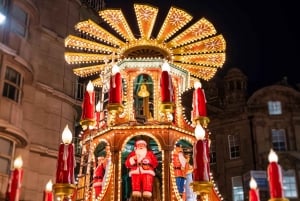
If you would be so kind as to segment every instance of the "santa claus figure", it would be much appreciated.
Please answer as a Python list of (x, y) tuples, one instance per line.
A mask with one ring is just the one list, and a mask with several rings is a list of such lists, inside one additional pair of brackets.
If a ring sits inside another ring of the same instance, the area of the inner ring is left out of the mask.
[(98, 159), (98, 164), (95, 170), (93, 180), (93, 185), (95, 193), (95, 196), (98, 197), (102, 190), (103, 179), (105, 174), (105, 157), (103, 156), (99, 156)]
[(126, 167), (130, 169), (129, 174), (131, 178), (132, 190), (132, 196), (133, 200), (137, 199), (140, 197), (144, 197), (145, 200), (150, 199), (152, 196), (152, 189), (155, 173), (154, 169), (158, 166), (158, 161), (156, 157), (152, 151), (148, 150), (147, 149), (147, 145), (146, 141), (142, 140), (137, 140), (135, 143), (135, 149), (128, 156), (125, 162)]

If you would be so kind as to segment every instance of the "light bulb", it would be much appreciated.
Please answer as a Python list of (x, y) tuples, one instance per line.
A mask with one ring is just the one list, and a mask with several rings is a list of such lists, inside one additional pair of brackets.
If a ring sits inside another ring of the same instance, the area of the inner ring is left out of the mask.
[(195, 81), (194, 84), (194, 88), (197, 89), (202, 87), (202, 85), (200, 81)]
[(197, 140), (203, 140), (205, 136), (205, 131), (201, 125), (199, 124), (197, 124), (195, 128), (195, 136)]
[(96, 111), (99, 112), (101, 111), (100, 101), (99, 100), (96, 106)]
[(162, 66), (162, 71), (165, 71), (170, 72), (170, 64), (169, 66), (168, 62), (165, 61)]
[(23, 164), (23, 161), (21, 156), (18, 156), (14, 161), (14, 168), (18, 169), (22, 168)]
[(249, 184), (251, 189), (256, 189), (257, 188), (257, 184), (254, 178), (252, 177), (251, 176), (250, 183)]
[(45, 190), (45, 191), (50, 192), (52, 191), (52, 185), (53, 185), (51, 180), (49, 180), (46, 185)]
[(269, 155), (268, 154), (268, 159), (270, 163), (272, 162), (276, 162), (277, 164), (278, 160), (278, 157), (276, 153), (275, 153), (273, 149), (271, 149)]
[(92, 92), (94, 91), (94, 87), (91, 81), (89, 81), (87, 87), (86, 88), (87, 92), (91, 93)]
[(69, 128), (68, 129), (68, 125), (66, 125), (62, 134), (62, 140), (64, 144), (70, 144), (72, 140), (72, 134)]
[(112, 70), (112, 75), (114, 75), (119, 72), (120, 72), (119, 65), (118, 67), (115, 63), (115, 65), (113, 65)]

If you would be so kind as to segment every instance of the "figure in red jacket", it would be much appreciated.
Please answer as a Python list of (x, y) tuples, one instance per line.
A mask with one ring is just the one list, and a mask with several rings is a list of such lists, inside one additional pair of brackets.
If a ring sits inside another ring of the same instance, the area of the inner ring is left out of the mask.
[(98, 197), (102, 190), (103, 179), (105, 174), (105, 165), (106, 167), (105, 161), (105, 157), (103, 156), (99, 156), (98, 159), (98, 164), (95, 170), (93, 180), (93, 185), (95, 192), (95, 196)]
[(152, 188), (154, 180), (155, 172), (156, 171), (154, 171), (158, 164), (158, 161), (156, 157), (152, 151), (148, 150), (147, 149), (147, 145), (146, 141), (142, 140), (137, 140), (135, 143), (135, 149), (128, 156), (125, 162), (126, 167), (130, 169), (129, 174), (131, 178), (132, 190), (132, 196), (134, 199), (139, 197), (143, 197), (146, 199), (148, 199), (152, 197)]

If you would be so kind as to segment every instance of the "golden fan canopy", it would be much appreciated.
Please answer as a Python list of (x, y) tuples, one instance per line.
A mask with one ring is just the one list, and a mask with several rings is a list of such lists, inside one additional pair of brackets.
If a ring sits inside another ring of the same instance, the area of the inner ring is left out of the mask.
[(213, 25), (207, 19), (202, 18), (192, 24), (192, 16), (188, 13), (178, 8), (171, 7), (166, 16), (158, 32), (157, 37), (153, 36), (153, 30), (157, 22), (158, 8), (148, 5), (138, 4), (134, 4), (134, 10), (139, 32), (139, 38), (134, 34), (121, 9), (107, 9), (99, 11), (99, 15), (107, 24), (107, 29), (90, 20), (83, 21), (76, 24), (75, 29), (81, 33), (81, 37), (70, 35), (65, 39), (65, 46), (74, 51), (69, 51), (65, 52), (65, 59), (67, 63), (77, 65), (73, 70), (75, 74), (81, 77), (85, 77), (97, 74), (101, 74), (110, 64), (121, 61), (124, 59), (139, 59), (143, 58), (164, 59), (175, 67), (189, 72), (191, 76), (207, 80), (213, 77), (218, 69), (222, 67), (225, 61), (225, 55), (226, 43), (222, 35), (217, 33)]

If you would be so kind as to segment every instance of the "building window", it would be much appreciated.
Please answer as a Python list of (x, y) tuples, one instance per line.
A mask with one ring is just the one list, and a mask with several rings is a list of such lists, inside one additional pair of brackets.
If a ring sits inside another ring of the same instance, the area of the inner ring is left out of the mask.
[(19, 73), (15, 70), (7, 66), (5, 74), (5, 78), (3, 92), (3, 96), (13, 100), (17, 102), (19, 101), (20, 94), (21, 92), (21, 74)]
[(268, 101), (268, 109), (269, 115), (280, 115), (282, 114), (282, 110), (281, 103), (280, 101)]
[(283, 129), (273, 129), (271, 130), (272, 134), (272, 144), (274, 151), (285, 151), (287, 150), (286, 143), (286, 139), (285, 130)]
[(13, 145), (12, 141), (6, 140), (8, 139), (2, 138), (0, 137), (0, 170), (0, 174), (9, 174), (10, 170), (10, 168), (12, 157), (13, 149)]
[(240, 143), (239, 136), (237, 135), (229, 135), (228, 137), (229, 149), (230, 155), (230, 159), (235, 159), (240, 157)]
[(28, 18), (28, 14), (26, 12), (16, 5), (13, 5), (12, 12), (11, 30), (17, 34), (23, 37), (27, 36), (26, 35), (27, 29)]
[(243, 188), (242, 177), (240, 176), (235, 176), (237, 177), (232, 177), (232, 193), (233, 201), (244, 201), (244, 192)]
[(284, 197), (289, 198), (298, 198), (296, 182), (296, 178), (295, 171), (293, 170), (286, 170), (288, 171), (283, 171), (283, 183)]
[(210, 145), (210, 162), (211, 164), (215, 164), (216, 162), (216, 150), (215, 141), (212, 141)]

